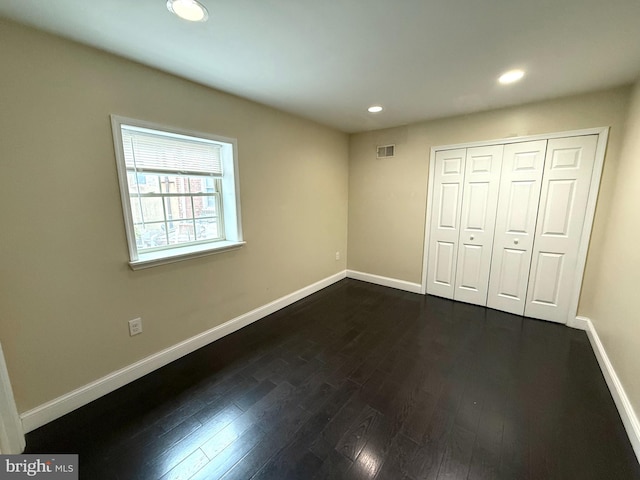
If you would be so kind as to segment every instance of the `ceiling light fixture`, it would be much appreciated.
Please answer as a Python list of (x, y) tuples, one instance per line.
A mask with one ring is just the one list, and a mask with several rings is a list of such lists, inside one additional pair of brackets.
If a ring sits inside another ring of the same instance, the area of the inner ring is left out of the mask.
[(520, 80), (524, 77), (525, 72), (522, 70), (512, 70), (507, 72), (506, 72), (499, 77), (498, 81), (502, 84), (508, 84), (516, 82)]
[(377, 113), (382, 111), (384, 107), (377, 105), (376, 106), (372, 106), (368, 108), (368, 112), (373, 113)]
[(168, 10), (182, 19), (194, 22), (205, 22), (208, 18), (208, 11), (203, 5), (196, 0), (168, 0), (166, 5)]

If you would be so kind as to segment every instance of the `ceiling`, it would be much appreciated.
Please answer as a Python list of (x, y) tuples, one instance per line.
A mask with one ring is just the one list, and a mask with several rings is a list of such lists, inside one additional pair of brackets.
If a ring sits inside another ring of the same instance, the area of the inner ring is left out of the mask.
[[(640, 76), (640, 0), (315, 0), (202, 0), (211, 15), (207, 23), (189, 23), (170, 14), (163, 0), (0, 0), (0, 15), (143, 63), (197, 82), (305, 117), (350, 133), (382, 128), (617, 86), (633, 82)], [(508, 86), (497, 85), (498, 74), (513, 68), (524, 68), (528, 73), (521, 82)], [(368, 114), (367, 106), (380, 103), (386, 110), (377, 114)]]

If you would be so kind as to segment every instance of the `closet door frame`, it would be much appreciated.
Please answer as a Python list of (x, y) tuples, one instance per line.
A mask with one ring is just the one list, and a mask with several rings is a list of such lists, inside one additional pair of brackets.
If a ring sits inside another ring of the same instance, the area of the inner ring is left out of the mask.
[(11, 454), (19, 454), (24, 451), (26, 444), (24, 433), (23, 425), (18, 413), (15, 402), (1, 344), (0, 345), (0, 454), (4, 455)]
[(427, 283), (431, 220), (432, 220), (431, 208), (433, 204), (433, 183), (436, 151), (469, 148), (482, 146), (501, 145), (538, 140), (547, 140), (558, 138), (591, 135), (598, 135), (596, 148), (595, 159), (585, 213), (585, 220), (581, 234), (576, 267), (574, 274), (570, 306), (567, 317), (563, 323), (571, 324), (577, 322), (576, 318), (582, 285), (587, 256), (599, 190), (609, 132), (609, 127), (599, 127), (587, 129), (576, 130), (529, 136), (514, 137), (484, 141), (447, 145), (435, 146), (430, 149), (428, 187), (427, 185), (427, 206), (426, 210), (421, 289), (421, 294), (426, 294)]

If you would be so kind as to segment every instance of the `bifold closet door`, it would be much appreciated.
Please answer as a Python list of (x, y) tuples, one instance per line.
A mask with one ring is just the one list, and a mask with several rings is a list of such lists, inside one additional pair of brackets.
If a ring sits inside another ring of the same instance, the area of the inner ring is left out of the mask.
[(480, 305), (486, 305), (497, 207), (501, 168), (504, 145), (469, 148), (466, 153), (464, 184), (456, 269), (454, 299), (460, 301)]
[(436, 152), (434, 165), (433, 202), (431, 213), (427, 287), (427, 293), (447, 298), (453, 299), (457, 253), (464, 175), (466, 148)]
[(544, 168), (547, 140), (505, 144), (502, 166), (493, 250), (487, 305), (489, 307), (523, 316), (524, 311), (535, 232), (538, 207)]
[(548, 140), (547, 150), (530, 273), (525, 310), (525, 316), (558, 322), (566, 323), (573, 289), (579, 247), (585, 219), (585, 214), (595, 159), (595, 153), (598, 138), (597, 134)]

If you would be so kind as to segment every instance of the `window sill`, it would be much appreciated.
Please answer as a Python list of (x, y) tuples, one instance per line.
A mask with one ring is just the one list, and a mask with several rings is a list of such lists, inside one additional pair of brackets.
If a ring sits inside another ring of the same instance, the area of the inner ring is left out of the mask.
[(188, 246), (172, 249), (168, 251), (163, 251), (141, 254), (138, 260), (128, 262), (132, 270), (139, 270), (205, 256), (241, 248), (247, 243), (243, 241), (223, 241), (210, 244)]

